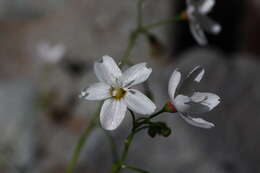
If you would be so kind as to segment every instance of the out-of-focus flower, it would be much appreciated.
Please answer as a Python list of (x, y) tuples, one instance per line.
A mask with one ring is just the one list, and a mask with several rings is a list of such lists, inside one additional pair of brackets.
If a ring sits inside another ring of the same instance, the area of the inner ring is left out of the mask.
[(186, 0), (187, 7), (187, 11), (186, 11), (189, 22), (191, 32), (196, 41), (201, 45), (206, 45), (207, 43), (207, 39), (204, 32), (205, 31), (212, 34), (218, 34), (221, 30), (221, 25), (220, 25), (216, 22), (207, 16), (207, 15), (211, 10), (215, 4), (215, 0)]
[(99, 82), (91, 85), (87, 88), (81, 92), (80, 96), (88, 100), (105, 100), (100, 113), (100, 119), (101, 125), (104, 129), (109, 130), (113, 130), (117, 128), (120, 124), (124, 118), (127, 110), (127, 107), (133, 111), (140, 114), (150, 114), (154, 112), (156, 108), (155, 104), (146, 96), (139, 91), (131, 88), (134, 85), (139, 84), (147, 80), (151, 73), (152, 69), (146, 67), (146, 63), (137, 64), (131, 67), (122, 73), (118, 66), (113, 59), (113, 58), (106, 55), (102, 57), (102, 59), (94, 64), (94, 70)]
[(206, 121), (200, 118), (194, 118), (189, 115), (196, 115), (204, 113), (212, 110), (216, 106), (220, 103), (220, 98), (216, 94), (205, 92), (200, 92), (189, 89), (191, 85), (199, 83), (202, 78), (204, 74), (204, 69), (198, 66), (191, 71), (185, 79), (181, 81), (181, 73), (177, 70), (174, 71), (170, 79), (169, 83), (168, 90), (171, 100), (172, 105), (175, 111), (177, 111), (180, 116), (187, 122), (192, 125), (203, 128), (210, 128), (215, 127), (213, 123)]
[(47, 41), (43, 41), (36, 45), (37, 56), (44, 61), (48, 62), (49, 63), (56, 63), (63, 58), (66, 52), (66, 48), (65, 45), (59, 44), (53, 45), (53, 46), (48, 43)]

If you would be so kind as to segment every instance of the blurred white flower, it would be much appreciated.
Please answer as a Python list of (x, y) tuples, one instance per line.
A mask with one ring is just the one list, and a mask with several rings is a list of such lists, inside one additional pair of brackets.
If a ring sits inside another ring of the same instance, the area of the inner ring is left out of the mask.
[(100, 119), (101, 125), (104, 129), (109, 130), (113, 130), (117, 128), (120, 124), (124, 118), (127, 110), (127, 107), (133, 111), (140, 114), (151, 114), (155, 111), (156, 107), (154, 103), (146, 96), (139, 91), (131, 88), (134, 85), (139, 84), (147, 80), (153, 69), (146, 67), (146, 63), (137, 64), (131, 67), (122, 73), (118, 66), (113, 59), (113, 58), (106, 55), (102, 57), (102, 59), (94, 64), (94, 70), (99, 82), (91, 85), (83, 91), (81, 92), (80, 96), (88, 100), (105, 100), (100, 113)]
[(57, 44), (52, 46), (49, 42), (45, 41), (38, 43), (36, 46), (37, 55), (40, 59), (45, 61), (49, 63), (56, 63), (60, 60), (62, 59), (66, 52), (66, 48), (65, 45), (61, 44)]
[(214, 34), (218, 34), (221, 30), (221, 25), (220, 25), (216, 22), (207, 16), (207, 15), (211, 10), (215, 4), (215, 0), (186, 0), (187, 8), (187, 16), (189, 20), (190, 29), (193, 36), (198, 43), (198, 44), (202, 45), (206, 45), (208, 41), (205, 35), (204, 30), (209, 33)]
[(171, 102), (178, 113), (185, 121), (192, 125), (203, 128), (211, 128), (215, 125), (211, 123), (204, 120), (200, 118), (194, 118), (189, 115), (196, 115), (201, 114), (207, 112), (211, 110), (220, 103), (220, 98), (216, 94), (205, 92), (200, 92), (194, 91), (194, 87), (191, 91), (190, 86), (196, 87), (196, 84), (198, 84), (202, 78), (204, 74), (204, 69), (199, 66), (197, 66), (191, 71), (185, 79), (181, 81), (181, 73), (177, 70), (174, 71), (170, 79), (168, 88), (168, 92), (170, 96), (171, 100)]

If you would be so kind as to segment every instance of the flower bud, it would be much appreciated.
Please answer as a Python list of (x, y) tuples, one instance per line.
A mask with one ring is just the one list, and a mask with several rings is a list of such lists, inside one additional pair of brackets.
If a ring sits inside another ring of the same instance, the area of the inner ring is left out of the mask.
[(168, 137), (171, 133), (171, 129), (167, 127), (163, 128), (161, 131), (161, 135), (165, 136), (163, 137)]
[(148, 135), (153, 138), (156, 136), (157, 132), (156, 128), (152, 127), (149, 127), (148, 131)]
[(156, 123), (152, 123), (149, 128), (148, 131), (148, 135), (153, 138), (157, 135), (167, 137), (171, 134), (171, 129), (165, 124), (167, 123), (161, 122), (154, 122)]
[(177, 112), (177, 110), (173, 104), (169, 101), (164, 105), (164, 109), (163, 107), (164, 111), (164, 112), (175, 113)]

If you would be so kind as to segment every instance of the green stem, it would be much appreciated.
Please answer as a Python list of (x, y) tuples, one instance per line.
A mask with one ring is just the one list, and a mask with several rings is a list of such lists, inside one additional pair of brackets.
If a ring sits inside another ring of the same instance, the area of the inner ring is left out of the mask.
[(124, 54), (122, 58), (121, 57), (121, 62), (122, 64), (126, 64), (131, 65), (131, 64), (128, 59), (135, 45), (136, 39), (137, 41), (138, 35), (139, 33), (135, 31), (133, 31), (129, 36), (128, 40), (128, 44)]
[(137, 133), (142, 130), (146, 129), (150, 127), (149, 125), (145, 126), (144, 126), (136, 129), (135, 132), (136, 133)]
[(125, 161), (126, 158), (128, 154), (129, 149), (135, 134), (136, 133), (132, 131), (131, 133), (124, 142), (124, 148), (123, 153), (120, 159), (117, 163), (118, 164), (115, 164), (112, 170), (112, 173), (119, 173), (123, 167), (122, 166)]
[(139, 0), (137, 6), (137, 27), (140, 28), (142, 27), (143, 20), (142, 15), (142, 10), (143, 4), (145, 0)]
[(78, 142), (73, 153), (73, 155), (66, 170), (66, 173), (73, 173), (74, 168), (75, 169), (77, 161), (78, 161), (81, 151), (87, 140), (91, 132), (96, 126), (99, 116), (100, 105), (99, 107), (97, 110), (98, 110), (94, 115), (85, 129), (83, 133), (80, 137)]
[(145, 0), (139, 0), (137, 4), (137, 24), (136, 29), (132, 32), (130, 34), (128, 38), (128, 44), (124, 54), (121, 60), (122, 64), (126, 64), (131, 65), (131, 64), (128, 59), (131, 53), (131, 52), (135, 45), (135, 43), (139, 36), (142, 32), (141, 29), (142, 31), (142, 10), (143, 4)]
[(176, 21), (178, 21), (182, 20), (181, 16), (177, 16), (173, 18), (163, 19), (158, 22), (144, 26), (141, 28), (146, 31), (147, 31), (154, 28), (167, 24), (170, 24)]
[(111, 135), (110, 133), (105, 130), (103, 130), (106, 135), (108, 138), (112, 154), (113, 162), (114, 163), (118, 161), (118, 155), (116, 147), (116, 144), (114, 139)]
[(162, 113), (165, 112), (164, 108), (164, 106), (161, 110), (149, 116), (148, 119), (150, 120), (156, 117)]
[(132, 110), (128, 109), (131, 115), (132, 119), (132, 129), (133, 131), (136, 127), (136, 120), (134, 112)]
[[(148, 117), (141, 117), (137, 119), (136, 118), (136, 122), (138, 122), (142, 124), (143, 123), (148, 122), (152, 119), (156, 117), (162, 113), (165, 112), (164, 106), (161, 110), (153, 114)], [(140, 121), (142, 120), (142, 122), (139, 122)]]
[(141, 169), (130, 166), (126, 165), (122, 165), (122, 168), (124, 168), (135, 171), (135, 172), (144, 173), (149, 173), (149, 172)]
[[(163, 107), (161, 110), (151, 115), (147, 118), (143, 118), (135, 119), (135, 116), (133, 112), (131, 110), (130, 112), (132, 116), (133, 122), (133, 126), (130, 134), (127, 138), (124, 143), (124, 148), (123, 153), (121, 156), (119, 161), (114, 165), (113, 164), (112, 173), (119, 173), (124, 166), (125, 166), (124, 163), (126, 158), (128, 154), (129, 149), (133, 139), (136, 134), (145, 129), (149, 128), (149, 125), (151, 119), (154, 118), (165, 111)], [(139, 120), (144, 120), (141, 122), (139, 122)], [(142, 126), (144, 124), (148, 124), (148, 125)], [(141, 169), (135, 168), (138, 169), (134, 171), (140, 170)], [(145, 173), (147, 173), (146, 171)]]

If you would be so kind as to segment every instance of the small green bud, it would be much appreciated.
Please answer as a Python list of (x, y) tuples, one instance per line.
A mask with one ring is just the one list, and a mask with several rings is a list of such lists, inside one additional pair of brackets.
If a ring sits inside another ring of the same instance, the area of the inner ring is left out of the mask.
[(156, 128), (153, 127), (155, 126), (150, 126), (152, 127), (149, 127), (148, 131), (148, 135), (153, 138), (156, 136), (157, 132)]
[(156, 123), (152, 123), (149, 128), (148, 131), (148, 135), (153, 138), (157, 135), (162, 135), (160, 136), (168, 137), (171, 133), (171, 129), (165, 124), (167, 123), (161, 122), (154, 122)]
[(167, 127), (163, 129), (162, 130), (161, 135), (165, 136), (163, 137), (168, 137), (171, 133), (171, 129)]

